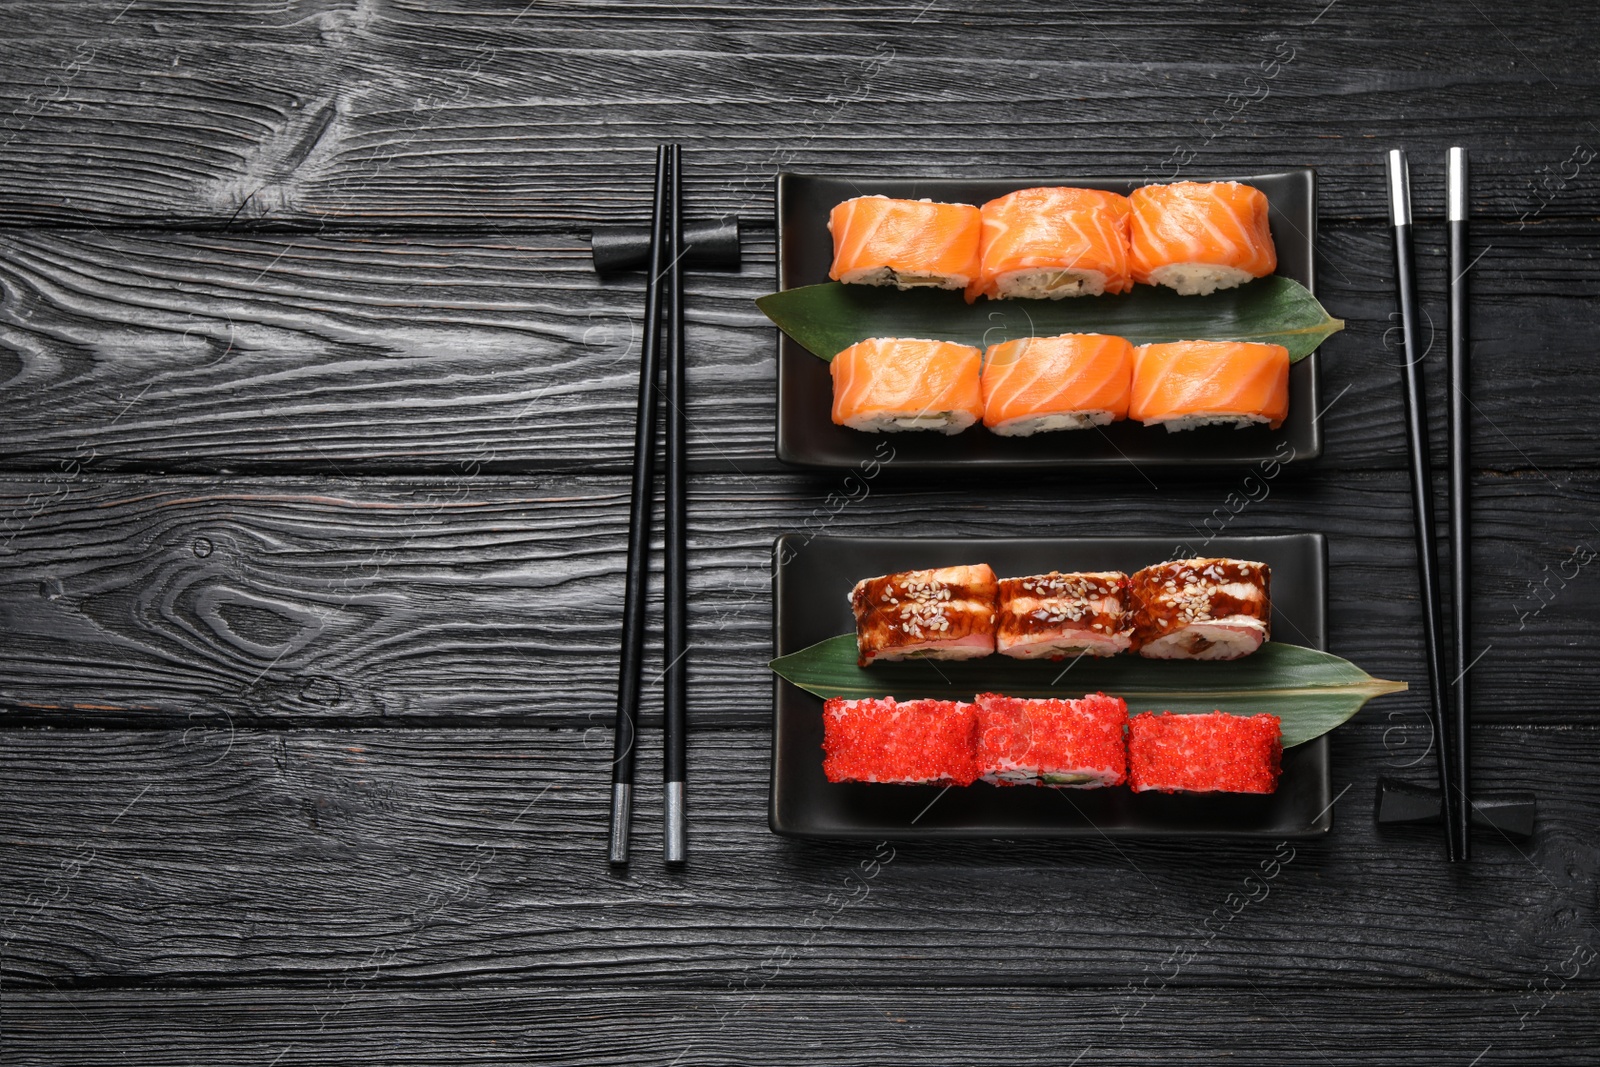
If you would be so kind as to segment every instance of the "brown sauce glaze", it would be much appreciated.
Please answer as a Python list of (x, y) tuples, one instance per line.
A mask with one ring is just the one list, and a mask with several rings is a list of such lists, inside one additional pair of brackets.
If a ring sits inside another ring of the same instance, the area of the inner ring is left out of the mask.
[(1127, 597), (1128, 577), (1120, 572), (1064, 573), (1051, 571), (1047, 574), (1000, 580), (999, 585), (999, 606), (997, 616), (997, 636), (1003, 641), (1009, 642), (1036, 635), (1051, 635), (1070, 630), (1087, 630), (1096, 634), (1112, 635), (1123, 631), (1127, 625)]
[(967, 641), (976, 635), (988, 638), (992, 649), (996, 608), (997, 584), (993, 571), (987, 564), (903, 572), (862, 580), (850, 594), (857, 627), (858, 661), (864, 667), (885, 650), (925, 648), (936, 651), (938, 646)]
[[(1257, 562), (1216, 558), (1202, 558), (1162, 563), (1137, 571), (1129, 580), (1134, 619), (1133, 636), (1136, 647), (1194, 625), (1239, 616), (1257, 619), (1270, 627), (1270, 566)], [(1222, 587), (1236, 584), (1250, 586), (1253, 593), (1242, 598), (1222, 591)]]

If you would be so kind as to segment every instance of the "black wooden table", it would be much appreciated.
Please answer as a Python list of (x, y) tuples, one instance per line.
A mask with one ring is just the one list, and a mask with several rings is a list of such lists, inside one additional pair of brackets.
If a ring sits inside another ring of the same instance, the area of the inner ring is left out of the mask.
[[(394, 0), (10, 0), (0, 12), (0, 382), (0, 882), (5, 919), (0, 1054), (5, 1063), (629, 1063), (1594, 1062), (1600, 966), (1594, 773), (1600, 467), (1593, 450), (1600, 218), (1596, 13), (1580, 4), (1200, 3), (645, 4)], [(820, 523), (841, 533), (1148, 533), (1325, 531), (1330, 542), (1332, 650), (1414, 690), (1372, 705), (1333, 737), (1336, 819), (1215, 935), (1204, 924), (1275, 846), (1213, 843), (898, 843), (894, 846), (790, 843), (766, 831), (770, 548), (776, 535)], [(772, 177), (777, 171), (1018, 176), (1250, 173), (1304, 164), (1321, 174), (1319, 295), (1350, 327), (1323, 347), (1326, 454), (1286, 469), (1261, 502), (1222, 511), (1241, 471), (955, 480), (884, 472), (867, 499), (833, 507), (840, 476), (781, 467), (773, 457), (775, 338), (751, 300), (774, 286)], [(657, 704), (646, 721), (635, 865), (618, 877), (602, 861), (641, 292), (637, 278), (601, 283), (588, 268), (588, 227), (646, 218), (652, 146), (684, 143), (692, 214), (739, 213), (748, 231), (744, 271), (691, 279), (692, 865), (673, 874), (659, 866)], [(1480, 833), (1471, 866), (1446, 867), (1435, 832), (1378, 832), (1371, 818), (1378, 774), (1430, 775), (1380, 153), (1412, 151), (1424, 301), (1443, 317), (1443, 152), (1455, 143), (1474, 154), (1477, 754), (1482, 786), (1537, 789), (1542, 821), (1531, 843)]]

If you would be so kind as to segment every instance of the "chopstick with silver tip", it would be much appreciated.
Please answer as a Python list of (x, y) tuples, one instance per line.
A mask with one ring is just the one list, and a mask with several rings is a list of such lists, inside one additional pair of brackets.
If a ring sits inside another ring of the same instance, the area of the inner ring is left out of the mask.
[(1460, 860), (1470, 859), (1471, 800), (1469, 675), (1471, 663), (1470, 425), (1468, 419), (1469, 386), (1468, 235), (1468, 159), (1464, 147), (1449, 148), (1446, 163), (1449, 290), (1448, 294), (1449, 328), (1448, 340), (1449, 413), (1449, 544), (1451, 571), (1453, 650), (1451, 702), (1456, 790), (1457, 847)]
[(663, 749), (664, 785), (664, 859), (669, 865), (686, 862), (686, 814), (685, 810), (688, 623), (687, 618), (687, 489), (685, 352), (684, 348), (682, 146), (670, 145), (669, 150), (670, 190), (669, 194), (670, 218), (668, 241), (671, 258), (667, 268), (666, 327), (667, 362), (665, 533), (665, 591), (664, 650), (665, 668)]
[(645, 315), (640, 370), (624, 603), (612, 769), (613, 779), (609, 829), (609, 862), (618, 866), (628, 863), (636, 743), (645, 624), (656, 425), (657, 382), (660, 362), (659, 332), (663, 271), (669, 257), (666, 245), (667, 214), (670, 179), (667, 145), (657, 148), (649, 273), (646, 286)]
[(1427, 666), (1430, 691), (1430, 715), (1438, 742), (1436, 749), (1444, 819), (1447, 857), (1453, 862), (1459, 858), (1457, 806), (1459, 799), (1455, 783), (1455, 744), (1446, 711), (1448, 680), (1445, 670), (1445, 652), (1433, 508), (1431, 459), (1422, 349), (1411, 229), (1412, 214), (1407, 155), (1401, 150), (1391, 150), (1387, 157), (1387, 181), (1393, 231), (1397, 292), (1403, 336), (1404, 412), (1409, 456), (1418, 570), (1421, 579)]

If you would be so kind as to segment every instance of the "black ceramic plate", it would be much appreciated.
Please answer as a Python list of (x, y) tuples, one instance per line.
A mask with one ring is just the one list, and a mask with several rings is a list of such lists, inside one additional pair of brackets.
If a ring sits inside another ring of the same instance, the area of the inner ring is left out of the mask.
[[(1004, 438), (977, 427), (951, 437), (926, 431), (892, 434), (895, 467), (1062, 468), (1110, 465), (1220, 465), (1315, 457), (1321, 452), (1316, 352), (1291, 367), (1289, 416), (1280, 429), (1210, 427), (1175, 434), (1123, 420), (1104, 429), (1048, 433), (1026, 438)], [(1135, 179), (1062, 178), (1058, 180), (856, 179), (781, 173), (777, 179), (779, 253), (778, 287), (784, 289), (826, 282), (833, 252), (826, 219), (835, 204), (855, 196), (881, 194), (892, 197), (978, 204), (1021, 188), (1055, 184), (1105, 189), (1125, 194), (1147, 182)], [(831, 380), (827, 364), (780, 332), (777, 380), (778, 406), (776, 444), (778, 459), (797, 464), (822, 467), (854, 467), (872, 458), (883, 437), (834, 425), (831, 420)], [(1195, 180), (1239, 180), (1261, 189), (1268, 198), (1279, 273), (1315, 291), (1313, 275), (1316, 216), (1315, 172), (1302, 169), (1271, 174), (1215, 177)]]
[[(774, 833), (804, 838), (1075, 837), (1213, 836), (1296, 838), (1325, 834), (1332, 825), (1328, 737), (1324, 736), (1285, 751), (1279, 789), (1270, 796), (1194, 796), (1134, 793), (1125, 787), (1084, 790), (977, 785), (955, 788), (827, 782), (822, 768), (822, 699), (777, 678), (769, 822)], [(958, 539), (847, 538), (783, 536), (774, 548), (775, 646), (781, 656), (854, 629), (847, 596), (858, 579), (907, 569), (987, 562), (1003, 577), (1051, 570), (1132, 570), (1172, 556), (1173, 542), (1154, 538)], [(1325, 648), (1325, 541), (1318, 533), (1283, 536), (1218, 538), (1207, 546), (1208, 553), (1267, 562), (1272, 568), (1273, 637), (1318, 649)], [(972, 693), (951, 693), (951, 698), (971, 699)]]

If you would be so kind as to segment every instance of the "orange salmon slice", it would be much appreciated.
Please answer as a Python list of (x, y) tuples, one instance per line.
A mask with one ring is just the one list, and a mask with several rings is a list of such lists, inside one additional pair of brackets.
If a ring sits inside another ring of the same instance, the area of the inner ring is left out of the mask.
[(1131, 396), (1133, 347), (1124, 337), (1096, 334), (1067, 334), (1051, 337), (1023, 338), (991, 346), (986, 354), (982, 375), (985, 426), (1003, 435), (1101, 425), (1127, 417)]
[(1289, 353), (1286, 347), (1273, 344), (1201, 341), (1182, 341), (1173, 343), (1144, 345), (1134, 349), (1131, 399), (1129, 417), (1149, 425), (1165, 424), (1172, 430), (1212, 421), (1241, 425), (1264, 421), (1275, 429), (1281, 426), (1288, 412)]
[(1129, 269), (1129, 200), (1118, 194), (1098, 190), (1063, 187), (1045, 187), (1020, 190), (985, 203), (982, 208), (982, 275), (967, 287), (966, 298), (972, 303), (980, 294), (993, 299), (1015, 296), (1050, 298), (1125, 292), (1133, 287)]
[(1228, 288), (1275, 272), (1277, 259), (1269, 224), (1269, 206), (1266, 196), (1257, 189), (1235, 182), (1202, 183), (1183, 182), (1143, 187), (1129, 196), (1132, 209), (1130, 232), (1130, 267), (1133, 280), (1142, 284), (1166, 285), (1182, 292), (1206, 293), (1218, 288)]
[(881, 196), (867, 196), (844, 201), (831, 210), (828, 226), (834, 244), (834, 259), (829, 274), (831, 280), (859, 284), (894, 285), (902, 289), (921, 287), (963, 289), (978, 275), (981, 220), (979, 209), (971, 205), (892, 199)]
[(870, 432), (930, 429), (952, 434), (968, 428), (983, 416), (983, 401), (980, 380), (982, 353), (976, 348), (938, 340), (891, 338), (875, 338), (862, 341), (840, 352), (830, 363), (834, 396), (832, 422)]

